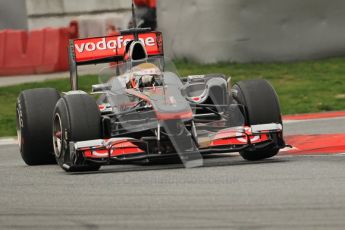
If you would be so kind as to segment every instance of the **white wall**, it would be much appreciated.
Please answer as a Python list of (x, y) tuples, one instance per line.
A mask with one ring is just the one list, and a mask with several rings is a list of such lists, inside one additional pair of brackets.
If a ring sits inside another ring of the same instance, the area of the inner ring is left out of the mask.
[(130, 12), (131, 0), (26, 0), (29, 29), (36, 29), (46, 27), (61, 27), (68, 26), (69, 22), (74, 19), (81, 20), (91, 19), (100, 20), (105, 20), (110, 17), (121, 18), (119, 19), (115, 19), (120, 25), (122, 27), (126, 26)]
[(27, 23), (26, 10), (25, 1), (21, 0), (0, 0), (0, 30), (5, 29), (27, 29), (28, 25)]
[(188, 58), (205, 63), (221, 61), (250, 62), (285, 61), (345, 55), (345, 1), (341, 0), (186, 0), (158, 0), (157, 13), (159, 30), (163, 31), (165, 52), (170, 56), (180, 58)]

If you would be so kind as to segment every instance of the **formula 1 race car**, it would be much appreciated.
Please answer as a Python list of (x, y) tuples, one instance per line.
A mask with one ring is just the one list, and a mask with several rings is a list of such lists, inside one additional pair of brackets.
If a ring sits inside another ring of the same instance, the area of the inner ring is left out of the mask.
[[(173, 157), (178, 157), (186, 167), (202, 166), (203, 162), (202, 156), (206, 154), (237, 152), (246, 160), (260, 160), (274, 156), (284, 146), (282, 121), (277, 95), (271, 85), (263, 79), (240, 81), (231, 87), (231, 78), (220, 74), (197, 75), (180, 78), (173, 64), (164, 58), (163, 51), (162, 34), (144, 29), (135, 28), (123, 31), (121, 35), (104, 37), (71, 40), (69, 48), (71, 91), (60, 94), (57, 90), (49, 88), (25, 90), (19, 95), (17, 103), (17, 127), (20, 150), (23, 159), (29, 166), (56, 162), (66, 171), (90, 171), (97, 170), (103, 165), (142, 161)], [(88, 64), (107, 63), (111, 61), (111, 66), (103, 69), (99, 75), (99, 84), (93, 85), (91, 95), (78, 89), (77, 66)]]

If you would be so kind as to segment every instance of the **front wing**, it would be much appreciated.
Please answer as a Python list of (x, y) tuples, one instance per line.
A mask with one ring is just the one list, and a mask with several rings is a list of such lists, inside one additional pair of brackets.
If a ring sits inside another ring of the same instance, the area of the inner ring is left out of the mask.
[[(70, 142), (70, 153), (73, 159), (82, 158), (85, 160), (102, 164), (109, 164), (127, 161), (131, 161), (155, 158), (161, 158), (170, 157), (178, 154), (151, 153), (149, 150), (149, 143), (145, 140), (140, 140), (129, 137), (118, 137), (120, 138), (100, 139), (76, 142)], [(282, 136), (282, 124), (270, 123), (272, 124), (264, 124), (248, 126), (243, 126), (231, 128), (223, 129), (212, 134), (203, 135), (201, 132), (197, 137), (198, 147), (198, 151), (202, 154), (206, 154), (230, 152), (237, 152), (249, 148), (262, 147), (277, 142), (272, 134), (277, 134)], [(284, 147), (282, 143), (280, 147)]]

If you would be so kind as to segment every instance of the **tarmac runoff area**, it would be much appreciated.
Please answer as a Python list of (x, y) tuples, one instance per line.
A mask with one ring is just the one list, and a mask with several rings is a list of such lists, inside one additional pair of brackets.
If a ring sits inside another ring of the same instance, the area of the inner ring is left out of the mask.
[(293, 146), (292, 150), (287, 148), (281, 151), (281, 154), (295, 155), (322, 154), (334, 154), (345, 153), (345, 111), (334, 111), (336, 112), (316, 113), (312, 114), (292, 115), (284, 116), (283, 118), (285, 126), (285, 139), (288, 144)]
[(13, 138), (0, 140), (0, 229), (304, 229), (344, 229), (345, 223), (345, 116), (341, 115), (329, 117), (321, 117), (294, 119), (285, 117), (284, 123), (285, 135), (288, 144), (293, 145), (294, 149), (284, 149), (278, 156), (266, 160), (255, 162), (246, 161), (236, 154), (209, 156), (205, 158), (204, 167), (189, 169), (184, 169), (178, 164), (171, 163), (147, 165), (124, 165), (103, 167), (99, 172), (72, 174), (65, 173), (57, 165), (37, 166), (26, 166), (22, 160)]

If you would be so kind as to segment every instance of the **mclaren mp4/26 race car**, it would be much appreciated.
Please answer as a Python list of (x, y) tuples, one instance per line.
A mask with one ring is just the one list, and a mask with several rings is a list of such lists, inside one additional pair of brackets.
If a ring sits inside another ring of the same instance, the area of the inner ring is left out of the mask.
[[(212, 74), (189, 76), (181, 78), (171, 62), (164, 58), (161, 33), (136, 28), (122, 31), (121, 35), (104, 37), (71, 40), (69, 50), (71, 91), (62, 93), (50, 88), (25, 90), (21, 93), (17, 102), (17, 127), (20, 150), (23, 159), (28, 165), (47, 164), (55, 161), (66, 171), (89, 171), (98, 170), (102, 165), (117, 164), (125, 162), (138, 162), (171, 157), (179, 158), (186, 167), (202, 166), (204, 154), (238, 152), (245, 160), (260, 160), (274, 156), (285, 146), (279, 102), (275, 91), (267, 81), (261, 79), (241, 81), (231, 86), (231, 78), (220, 74)], [(78, 89), (78, 65), (111, 63), (109, 67), (104, 68), (99, 75), (100, 83), (92, 86), (91, 95)]]

